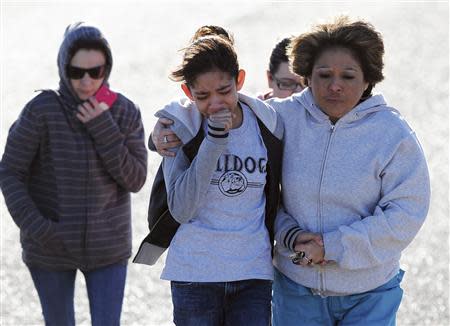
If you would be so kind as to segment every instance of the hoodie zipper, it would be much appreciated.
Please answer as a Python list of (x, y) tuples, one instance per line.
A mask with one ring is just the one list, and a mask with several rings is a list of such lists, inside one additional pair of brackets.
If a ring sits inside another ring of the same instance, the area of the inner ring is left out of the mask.
[[(330, 146), (334, 132), (336, 128), (336, 125), (331, 124), (328, 137), (327, 143), (325, 149), (324, 156), (321, 167), (320, 174), (319, 190), (318, 197), (317, 209), (318, 223), (318, 229), (320, 234), (323, 234), (323, 227), (322, 208), (321, 210), (322, 204), (322, 200), (321, 196), (322, 190), (322, 185), (324, 177), (324, 172), (326, 163), (328, 156)], [(325, 289), (324, 280), (324, 270), (322, 266), (319, 266), (319, 281), (318, 292), (317, 294), (321, 295)]]

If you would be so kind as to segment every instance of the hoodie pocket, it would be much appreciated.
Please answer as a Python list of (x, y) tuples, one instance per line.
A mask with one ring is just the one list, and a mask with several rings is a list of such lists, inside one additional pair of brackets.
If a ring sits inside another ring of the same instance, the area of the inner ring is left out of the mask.
[(37, 252), (46, 255), (55, 255), (59, 256), (68, 254), (67, 248), (63, 240), (58, 231), (57, 222), (54, 222), (55, 225), (52, 229), (51, 233), (43, 240), (39, 241), (31, 237), (27, 236), (21, 232), (21, 238), (22, 246), (25, 251)]
[(106, 218), (106, 222), (108, 226), (116, 236), (125, 237), (129, 237), (131, 234), (131, 220), (130, 216), (116, 216), (112, 214)]

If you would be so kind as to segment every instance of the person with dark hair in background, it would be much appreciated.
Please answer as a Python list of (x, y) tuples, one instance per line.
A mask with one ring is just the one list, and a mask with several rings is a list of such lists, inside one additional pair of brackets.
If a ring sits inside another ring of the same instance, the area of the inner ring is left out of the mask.
[[(283, 118), (285, 129), (282, 181), (282, 206), (276, 220), (275, 279), (273, 289), (273, 326), (306, 325), (395, 325), (396, 315), (402, 296), (400, 285), (404, 272), (400, 269), (399, 262), (401, 254), (414, 238), (425, 220), (430, 202), (430, 188), (428, 170), (424, 154), (416, 136), (397, 110), (388, 106), (382, 95), (372, 95), (372, 88), (383, 79), (383, 61), (384, 47), (382, 37), (368, 22), (352, 21), (347, 17), (339, 17), (333, 22), (316, 26), (313, 30), (293, 39), (290, 58), (294, 72), (305, 78), (308, 88), (302, 92), (282, 101), (274, 99), (268, 101)], [(319, 241), (305, 240), (312, 235), (320, 236)]]
[(101, 87), (107, 86), (112, 67), (112, 56), (109, 44), (101, 32), (95, 27), (80, 23), (67, 27), (58, 55), (58, 65), (60, 82), (58, 91), (44, 90), (28, 103), (10, 129), (0, 167), (0, 185), (10, 214), (20, 229), (20, 237), (23, 250), (22, 257), (30, 272), (40, 300), (46, 325), (74, 325), (74, 287), (77, 270), (84, 274), (90, 307), (92, 325), (119, 325), (123, 299), (128, 259), (131, 255), (131, 213), (130, 192), (138, 192), (145, 183), (147, 170), (147, 153), (144, 140), (144, 131), (140, 113), (136, 105), (124, 96), (107, 90), (111, 100), (97, 101), (96, 94)]
[[(170, 242), (165, 265), (161, 278), (171, 281), (175, 325), (234, 325), (251, 326), (269, 325), (271, 319), (273, 224), (278, 207), (281, 164), (281, 140), (283, 129), (277, 114), (262, 101), (240, 93), (245, 77), (245, 71), (240, 69), (235, 51), (228, 38), (220, 35), (199, 36), (185, 48), (182, 65), (171, 74), (172, 79), (179, 82), (187, 98), (172, 102), (156, 113), (157, 117), (172, 118), (171, 130), (181, 139), (183, 145), (176, 148), (174, 157), (164, 157), (162, 164), (168, 208), (172, 217), (167, 217), (167, 209), (161, 210), (161, 215), (153, 216), (152, 201), (165, 200), (161, 190), (152, 192), (150, 200), (149, 219), (156, 221), (150, 228), (150, 233), (141, 245), (134, 262), (152, 265), (166, 248), (160, 245), (161, 241)], [(180, 223), (174, 233), (169, 232), (175, 222)], [(155, 178), (157, 183), (161, 169)]]
[(288, 57), (286, 52), (291, 42), (291, 38), (285, 38), (278, 42), (271, 53), (269, 64), (269, 68), (267, 71), (267, 78), (270, 91), (258, 96), (261, 100), (266, 100), (273, 97), (280, 98), (285, 98), (290, 96), (295, 93), (302, 91), (305, 87), (302, 78), (294, 73), (293, 73), (289, 65)]

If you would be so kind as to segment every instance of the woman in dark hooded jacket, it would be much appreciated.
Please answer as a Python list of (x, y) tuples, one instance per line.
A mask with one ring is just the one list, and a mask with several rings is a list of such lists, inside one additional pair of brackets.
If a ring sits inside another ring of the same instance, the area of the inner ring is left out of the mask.
[(146, 181), (147, 155), (144, 140), (144, 131), (139, 108), (120, 93), (115, 100), (98, 103), (95, 96), (100, 87), (107, 86), (112, 66), (112, 57), (109, 44), (97, 28), (78, 23), (67, 27), (58, 56), (60, 83), (58, 91), (44, 90), (27, 104), (10, 130), (0, 166), (0, 185), (10, 214), (20, 229), (20, 238), (23, 250), (22, 258), (29, 269), (41, 302), (46, 325), (71, 325), (75, 324), (74, 311), (74, 285), (77, 269), (84, 273), (90, 304), (92, 325), (119, 325), (127, 267), (127, 261), (131, 254), (131, 223), (130, 192), (137, 192)]

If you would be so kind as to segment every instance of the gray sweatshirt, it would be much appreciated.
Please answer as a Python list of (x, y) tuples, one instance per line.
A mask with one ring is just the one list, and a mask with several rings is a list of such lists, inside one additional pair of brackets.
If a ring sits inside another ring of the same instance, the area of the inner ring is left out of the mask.
[[(238, 94), (243, 112), (243, 123), (239, 128), (231, 130), (226, 138), (215, 138), (208, 134), (204, 139), (194, 160), (190, 163), (181, 149), (174, 158), (164, 158), (163, 168), (166, 184), (169, 209), (173, 217), (181, 224), (170, 245), (162, 278), (169, 280), (203, 282), (220, 282), (250, 279), (273, 279), (270, 238), (265, 225), (265, 195), (267, 152), (257, 123), (256, 116), (276, 135), (281, 136), (282, 127), (274, 110), (261, 101)], [(174, 102), (157, 114), (174, 120), (173, 130), (185, 142), (197, 134), (203, 120), (192, 102)]]
[[(280, 114), (285, 125), (282, 185), (283, 205), (278, 214), (275, 226), (276, 250), (274, 260), (275, 266), (288, 277), (298, 283), (317, 290), (324, 295), (341, 295), (365, 292), (385, 283), (398, 272), (401, 253), (414, 238), (422, 225), (427, 214), (430, 198), (430, 187), (428, 171), (423, 151), (414, 133), (397, 111), (387, 106), (382, 95), (373, 96), (358, 105), (333, 125), (328, 118), (315, 104), (311, 91), (308, 87), (303, 92), (285, 100), (273, 100), (269, 102)], [(294, 240), (301, 230), (323, 233), (325, 259), (331, 261), (325, 266), (305, 267), (294, 265), (288, 256), (292, 252)]]

